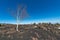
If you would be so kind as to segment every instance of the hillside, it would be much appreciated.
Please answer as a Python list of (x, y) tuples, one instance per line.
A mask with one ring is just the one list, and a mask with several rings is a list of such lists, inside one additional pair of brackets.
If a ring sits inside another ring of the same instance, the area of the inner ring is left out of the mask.
[(60, 24), (56, 23), (57, 24), (45, 23), (41, 23), (37, 24), (35, 23), (33, 24), (29, 24), (23, 25), (19, 25), (19, 31), (17, 33), (16, 29), (16, 25), (10, 24), (0, 25), (0, 40), (60, 40), (60, 29), (57, 28), (60, 27)]

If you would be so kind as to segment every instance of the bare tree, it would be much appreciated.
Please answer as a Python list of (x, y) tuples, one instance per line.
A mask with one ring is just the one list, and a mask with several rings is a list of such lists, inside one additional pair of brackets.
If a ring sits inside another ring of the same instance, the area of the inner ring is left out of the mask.
[(28, 15), (26, 11), (27, 6), (26, 8), (26, 6), (22, 7), (23, 6), (18, 6), (16, 13), (15, 11), (11, 11), (12, 14), (11, 14), (16, 20), (17, 26), (16, 27), (16, 31), (18, 31), (18, 27), (19, 23), (22, 19), (25, 19)]

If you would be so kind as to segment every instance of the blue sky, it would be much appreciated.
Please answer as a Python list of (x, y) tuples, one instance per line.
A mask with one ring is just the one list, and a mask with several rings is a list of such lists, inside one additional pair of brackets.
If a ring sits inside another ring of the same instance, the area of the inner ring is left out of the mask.
[(27, 18), (19, 22), (22, 23), (32, 23), (37, 22), (35, 23), (42, 22), (50, 22), (54, 23), (59, 22), (60, 24), (60, 0), (0, 0), (0, 23), (16, 23), (16, 19), (12, 16), (11, 15), (10, 11), (7, 9), (10, 8), (10, 9), (15, 11), (16, 10), (18, 5), (21, 4), (28, 6), (27, 7), (26, 12), (27, 10), (27, 12), (30, 17)]

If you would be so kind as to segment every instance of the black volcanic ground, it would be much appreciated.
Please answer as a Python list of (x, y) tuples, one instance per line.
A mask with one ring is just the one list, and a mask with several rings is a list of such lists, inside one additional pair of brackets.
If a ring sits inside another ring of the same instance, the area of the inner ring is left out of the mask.
[(16, 25), (8, 24), (0, 24), (0, 40), (60, 40), (60, 29), (57, 28), (60, 27), (60, 24), (56, 23), (57, 24), (45, 23), (34, 24), (36, 23), (32, 24), (28, 24), (24, 25), (19, 25), (19, 31), (17, 33), (16, 29)]

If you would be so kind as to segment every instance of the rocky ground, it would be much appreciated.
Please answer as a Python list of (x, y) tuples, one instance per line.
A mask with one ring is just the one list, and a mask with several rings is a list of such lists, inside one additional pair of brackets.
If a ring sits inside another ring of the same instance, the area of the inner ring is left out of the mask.
[[(60, 29), (57, 29), (57, 25), (52, 25), (52, 24), (51, 25), (49, 24), (49, 25), (44, 24), (44, 25), (40, 25), (40, 24), (38, 25), (33, 24), (33, 25), (24, 25), (24, 26), (19, 26), (19, 31), (18, 32), (15, 29), (16, 26), (14, 25), (9, 27), (9, 26), (4, 25), (4, 27), (0, 27), (0, 40), (60, 40)], [(53, 26), (56, 26), (56, 27), (53, 27)], [(34, 26), (33, 25), (34, 25)], [(6, 27), (5, 26), (6, 26)], [(24, 26), (25, 26), (25, 27)], [(37, 26), (37, 27), (36, 27)]]

